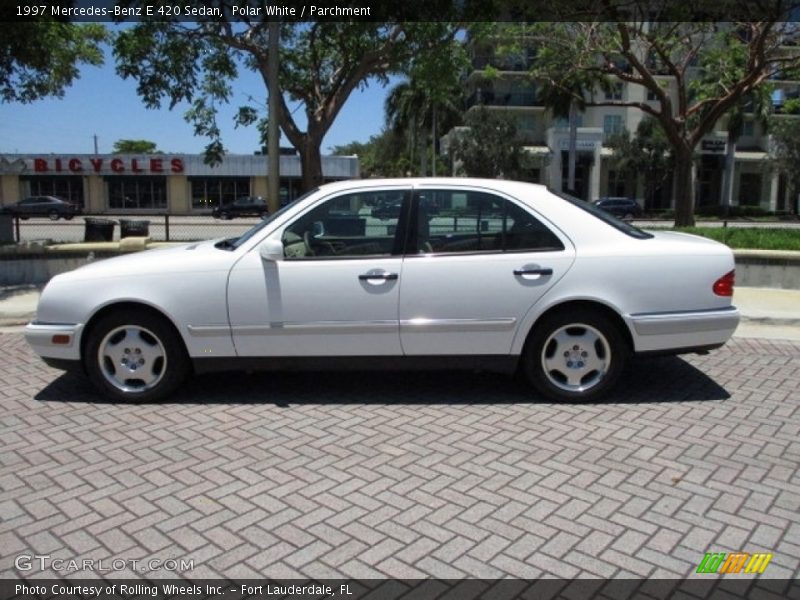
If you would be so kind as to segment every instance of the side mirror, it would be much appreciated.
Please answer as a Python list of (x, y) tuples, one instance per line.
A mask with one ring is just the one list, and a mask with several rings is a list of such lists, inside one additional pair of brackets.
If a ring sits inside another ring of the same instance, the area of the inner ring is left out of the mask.
[(282, 241), (279, 239), (267, 239), (259, 245), (259, 252), (263, 260), (274, 262), (282, 260), (284, 256), (284, 249)]

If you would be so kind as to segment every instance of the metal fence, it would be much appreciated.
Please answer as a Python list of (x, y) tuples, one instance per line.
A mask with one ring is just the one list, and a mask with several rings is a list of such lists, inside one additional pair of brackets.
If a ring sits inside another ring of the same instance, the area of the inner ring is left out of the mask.
[[(185, 242), (239, 236), (259, 222), (259, 218), (237, 218), (230, 220), (219, 220), (207, 215), (181, 216), (160, 214), (156, 215), (81, 215), (69, 220), (61, 219), (54, 221), (44, 218), (21, 219), (17, 217), (12, 218), (10, 239), (4, 241), (24, 242), (43, 241), (53, 244), (89, 241), (117, 241), (122, 237), (133, 235), (145, 235), (154, 241)], [(707, 220), (698, 219), (698, 224), (706, 226), (735, 227), (800, 228), (800, 221), (774, 220)], [(452, 217), (434, 217), (429, 224), (431, 233), (458, 231), (464, 228), (475, 230), (478, 225), (474, 218)], [(392, 235), (394, 227), (386, 222), (366, 216), (366, 230), (359, 234)], [(637, 219), (634, 224), (647, 228), (673, 227), (673, 220)], [(486, 232), (496, 230), (502, 223), (493, 219), (481, 219), (480, 230)]]
[(15, 242), (46, 241), (53, 243), (71, 243), (87, 241), (117, 241), (122, 237), (134, 235), (145, 235), (156, 241), (170, 241), (181, 242), (239, 236), (260, 221), (256, 218), (241, 218), (229, 220), (219, 220), (209, 216), (178, 216), (161, 214), (157, 215), (81, 215), (69, 220), (60, 219), (55, 222), (46, 218), (13, 219), (13, 237)]

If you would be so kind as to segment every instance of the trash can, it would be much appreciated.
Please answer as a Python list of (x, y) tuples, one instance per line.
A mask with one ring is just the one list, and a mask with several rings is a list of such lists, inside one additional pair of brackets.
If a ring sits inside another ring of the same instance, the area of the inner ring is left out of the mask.
[(0, 243), (13, 243), (15, 240), (13, 226), (13, 216), (9, 214), (0, 214)]
[(88, 218), (84, 218), (85, 224), (85, 233), (84, 242), (107, 241), (113, 241), (114, 229), (116, 222), (112, 220), (86, 217)]
[(120, 227), (120, 238), (133, 237), (149, 237), (149, 228), (150, 220), (143, 220), (119, 219)]

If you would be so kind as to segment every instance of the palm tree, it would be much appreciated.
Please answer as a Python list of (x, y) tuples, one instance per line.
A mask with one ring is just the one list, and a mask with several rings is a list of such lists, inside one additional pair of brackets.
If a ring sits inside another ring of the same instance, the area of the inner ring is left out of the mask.
[(443, 93), (432, 89), (430, 85), (424, 84), (412, 78), (398, 84), (390, 90), (385, 101), (385, 110), (387, 125), (391, 130), (406, 135), (409, 140), (410, 163), (413, 164), (415, 149), (420, 153), (420, 175), (427, 175), (427, 150), (428, 130), (430, 131), (433, 167), (433, 174), (436, 175), (436, 154), (438, 130), (442, 124), (442, 129), (448, 130), (460, 121), (462, 113), (461, 87), (452, 88)]

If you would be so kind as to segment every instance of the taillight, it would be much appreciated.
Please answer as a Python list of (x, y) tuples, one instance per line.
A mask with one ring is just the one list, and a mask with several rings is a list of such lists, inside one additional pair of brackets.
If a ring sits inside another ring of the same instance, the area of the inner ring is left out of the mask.
[(712, 287), (714, 294), (721, 296), (725, 296), (729, 297), (733, 295), (735, 276), (735, 270), (732, 270), (715, 281)]

